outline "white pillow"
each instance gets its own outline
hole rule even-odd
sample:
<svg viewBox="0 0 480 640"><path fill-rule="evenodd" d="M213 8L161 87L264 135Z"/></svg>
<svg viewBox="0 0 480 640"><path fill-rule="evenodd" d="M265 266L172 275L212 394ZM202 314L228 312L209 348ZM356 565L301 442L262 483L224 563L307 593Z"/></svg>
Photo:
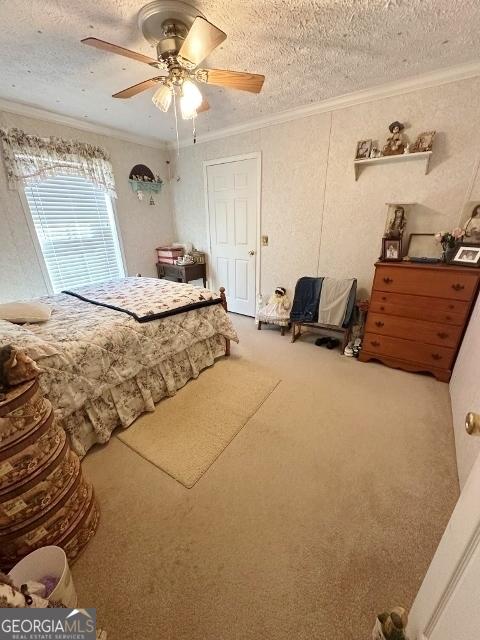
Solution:
<svg viewBox="0 0 480 640"><path fill-rule="evenodd" d="M48 305L40 302L13 302L0 304L0 319L6 320L15 323L33 323L46 321L50 318L52 309Z"/></svg>

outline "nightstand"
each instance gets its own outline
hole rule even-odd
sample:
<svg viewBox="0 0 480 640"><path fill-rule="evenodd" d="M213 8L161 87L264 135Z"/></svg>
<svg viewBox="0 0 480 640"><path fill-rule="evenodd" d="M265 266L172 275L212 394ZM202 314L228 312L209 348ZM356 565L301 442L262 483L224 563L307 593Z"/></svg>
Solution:
<svg viewBox="0 0 480 640"><path fill-rule="evenodd" d="M206 287L206 264L201 264L197 263L186 265L179 265L160 263L156 263L158 278L163 279L172 279L178 282L187 282L198 279L202 279L204 287Z"/></svg>

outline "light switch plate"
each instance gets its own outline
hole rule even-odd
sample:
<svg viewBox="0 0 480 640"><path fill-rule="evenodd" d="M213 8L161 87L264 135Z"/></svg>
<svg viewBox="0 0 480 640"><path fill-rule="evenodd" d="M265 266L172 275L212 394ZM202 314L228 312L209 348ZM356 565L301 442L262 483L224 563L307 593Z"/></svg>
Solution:
<svg viewBox="0 0 480 640"><path fill-rule="evenodd" d="M268 246L268 235L262 235L261 238L261 242L262 246Z"/></svg>

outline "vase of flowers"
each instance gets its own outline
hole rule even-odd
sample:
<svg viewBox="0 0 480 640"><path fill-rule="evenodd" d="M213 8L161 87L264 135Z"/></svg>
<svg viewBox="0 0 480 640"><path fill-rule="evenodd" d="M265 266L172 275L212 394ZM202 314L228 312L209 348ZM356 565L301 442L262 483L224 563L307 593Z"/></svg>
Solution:
<svg viewBox="0 0 480 640"><path fill-rule="evenodd" d="M435 240L441 244L442 248L442 262L448 263L452 260L455 254L457 245L460 242L464 235L464 229L458 227L449 232L439 232L435 234Z"/></svg>

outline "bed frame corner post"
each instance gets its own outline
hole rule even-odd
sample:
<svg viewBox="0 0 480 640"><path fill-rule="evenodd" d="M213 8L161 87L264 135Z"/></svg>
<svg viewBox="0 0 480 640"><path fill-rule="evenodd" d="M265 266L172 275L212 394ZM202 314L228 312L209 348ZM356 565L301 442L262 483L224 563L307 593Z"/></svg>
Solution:
<svg viewBox="0 0 480 640"><path fill-rule="evenodd" d="M225 289L224 287L220 287L219 289L220 293L221 303L226 312L227 311L228 311L227 299L226 298Z"/></svg>
<svg viewBox="0 0 480 640"><path fill-rule="evenodd" d="M228 312L228 306L224 286L219 288L222 307L224 308L225 312ZM226 339L225 350L225 355L228 356L230 355L230 341L227 337Z"/></svg>

